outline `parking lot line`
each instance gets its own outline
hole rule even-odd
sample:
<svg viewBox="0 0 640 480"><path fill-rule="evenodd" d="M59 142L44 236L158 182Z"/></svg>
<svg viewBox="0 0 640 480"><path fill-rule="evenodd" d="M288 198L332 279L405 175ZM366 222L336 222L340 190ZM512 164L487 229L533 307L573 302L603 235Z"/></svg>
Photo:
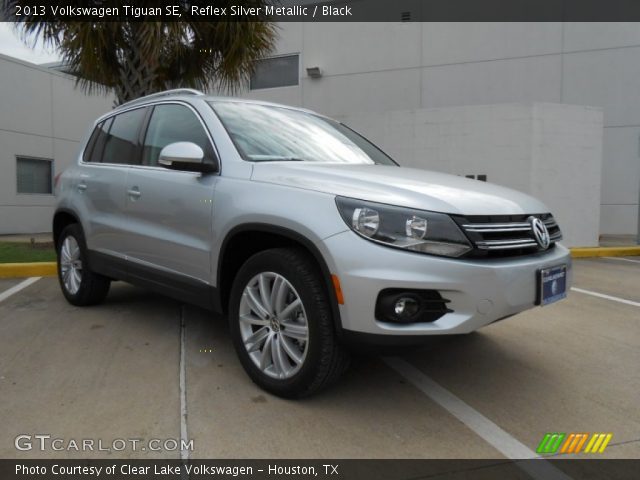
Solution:
<svg viewBox="0 0 640 480"><path fill-rule="evenodd" d="M180 354L179 377L181 416L180 425L181 445L183 446L181 452L181 460L186 461L189 459L189 449L185 447L188 441L187 418L186 381L185 352L185 306L181 304L180 311Z"/></svg>
<svg viewBox="0 0 640 480"><path fill-rule="evenodd" d="M614 301L625 304L633 306L640 307L640 302L637 302L617 297L596 292L575 287L572 287L571 290L580 293L596 297Z"/></svg>
<svg viewBox="0 0 640 480"><path fill-rule="evenodd" d="M30 277L1 293L0 294L0 302L4 301L11 296L38 281L42 277Z"/></svg>
<svg viewBox="0 0 640 480"><path fill-rule="evenodd" d="M620 257L602 257L602 258L610 260L616 260L623 261L640 264L640 260L637 260Z"/></svg>
<svg viewBox="0 0 640 480"><path fill-rule="evenodd" d="M387 357L383 359L386 364L434 401L445 409L492 446L508 458L514 460L526 460L537 459L537 462L525 462L515 464L522 469L535 479L570 480L569 476L550 464L493 422L459 398L451 393L411 364L398 357Z"/></svg>

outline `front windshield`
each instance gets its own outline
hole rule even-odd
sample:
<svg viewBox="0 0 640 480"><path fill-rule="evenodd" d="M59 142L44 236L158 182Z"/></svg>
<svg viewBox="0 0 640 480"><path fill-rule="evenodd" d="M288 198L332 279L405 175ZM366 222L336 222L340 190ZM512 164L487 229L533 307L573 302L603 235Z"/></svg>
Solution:
<svg viewBox="0 0 640 480"><path fill-rule="evenodd" d="M214 101L210 104L222 122L242 157L246 160L255 162L276 161L299 161L353 164L371 164L398 165L374 145L347 127L335 121L312 114L286 108L241 102L225 101Z"/></svg>

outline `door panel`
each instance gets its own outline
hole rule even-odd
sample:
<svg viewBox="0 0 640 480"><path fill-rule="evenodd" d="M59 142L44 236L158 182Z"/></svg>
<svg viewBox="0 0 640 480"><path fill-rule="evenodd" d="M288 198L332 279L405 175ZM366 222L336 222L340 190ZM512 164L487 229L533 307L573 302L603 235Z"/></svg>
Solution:
<svg viewBox="0 0 640 480"><path fill-rule="evenodd" d="M129 168L126 190L127 220L127 236L126 253L130 260L146 266L184 275L209 283L211 282L210 262L211 234L214 189L219 177L215 175L175 171L156 166L160 150L168 144L181 141L195 142L204 150L206 161L213 161L213 148L207 133L196 114L188 107L178 104L161 104L155 106L149 120L142 151L143 166Z"/></svg>
<svg viewBox="0 0 640 480"><path fill-rule="evenodd" d="M86 219L85 230L86 241L89 249L117 255L123 255L125 242L124 221L124 215L126 203L125 190L127 171L127 166L115 166L99 165L97 166L84 166L80 169L80 173L74 194L82 197L82 201L74 203L85 211L80 212L80 218Z"/></svg>
<svg viewBox="0 0 640 480"><path fill-rule="evenodd" d="M210 256L212 207L213 193L217 176L140 167L130 167L127 181L127 213L128 230L125 251L130 260L193 277L206 282L210 282ZM138 192L134 196L131 192Z"/></svg>
<svg viewBox="0 0 640 480"><path fill-rule="evenodd" d="M88 249L123 257L126 235L124 228L126 203L125 191L128 165L139 162L140 154L139 132L146 112L144 107L119 114L100 123L91 138L89 151L85 153L78 181L75 187L77 195L83 196L82 201L76 203L86 210L80 216L86 220L85 231Z"/></svg>

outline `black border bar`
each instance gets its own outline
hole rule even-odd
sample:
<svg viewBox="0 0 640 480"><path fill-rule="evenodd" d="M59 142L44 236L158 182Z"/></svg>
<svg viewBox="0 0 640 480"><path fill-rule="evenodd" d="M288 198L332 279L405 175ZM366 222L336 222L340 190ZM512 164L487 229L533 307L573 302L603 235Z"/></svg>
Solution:
<svg viewBox="0 0 640 480"><path fill-rule="evenodd" d="M289 459L255 460L193 460L186 462L178 460L125 460L121 459L99 460L7 460L0 460L0 479L5 480L28 480L107 479L164 480L245 479L260 480L288 478L302 479L369 480L415 480L419 479L476 480L545 478L551 467L559 476L577 480L629 480L636 479L640 464L640 460L589 460L582 457L574 459L564 459L494 460L342 460L338 459L320 460Z"/></svg>
<svg viewBox="0 0 640 480"><path fill-rule="evenodd" d="M37 10L37 19L47 21L179 21L202 22L220 21L335 22L561 22L640 22L640 0L353 0L349 1L277 0L266 0L270 5L281 10L246 10L262 3L256 0L151 0L142 1L118 0L0 0L3 10L2 21L18 21L26 19L20 12L26 7ZM117 14L94 15L82 8L111 7L117 9ZM159 13L136 16L132 10L124 7L157 8ZM192 10L194 6L205 10Z"/></svg>

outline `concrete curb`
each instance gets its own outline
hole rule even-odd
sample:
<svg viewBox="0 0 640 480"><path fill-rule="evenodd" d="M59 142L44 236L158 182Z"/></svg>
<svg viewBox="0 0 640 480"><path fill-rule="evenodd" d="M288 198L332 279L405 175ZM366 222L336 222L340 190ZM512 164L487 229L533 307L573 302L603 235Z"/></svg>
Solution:
<svg viewBox="0 0 640 480"><path fill-rule="evenodd" d="M31 263L10 263L0 264L0 278L24 277L43 276L53 276L57 275L57 266L56 262L35 262ZM576 247L570 249L572 258L606 257L613 256L640 256L640 246L628 246L624 247Z"/></svg>
<svg viewBox="0 0 640 480"><path fill-rule="evenodd" d="M629 256L636 256L640 255L640 246L625 246L621 247L578 247L570 248L572 258L604 257Z"/></svg>
<svg viewBox="0 0 640 480"><path fill-rule="evenodd" d="M34 262L32 263L8 263L0 264L0 278L23 277L30 277L53 276L57 275L57 262Z"/></svg>

